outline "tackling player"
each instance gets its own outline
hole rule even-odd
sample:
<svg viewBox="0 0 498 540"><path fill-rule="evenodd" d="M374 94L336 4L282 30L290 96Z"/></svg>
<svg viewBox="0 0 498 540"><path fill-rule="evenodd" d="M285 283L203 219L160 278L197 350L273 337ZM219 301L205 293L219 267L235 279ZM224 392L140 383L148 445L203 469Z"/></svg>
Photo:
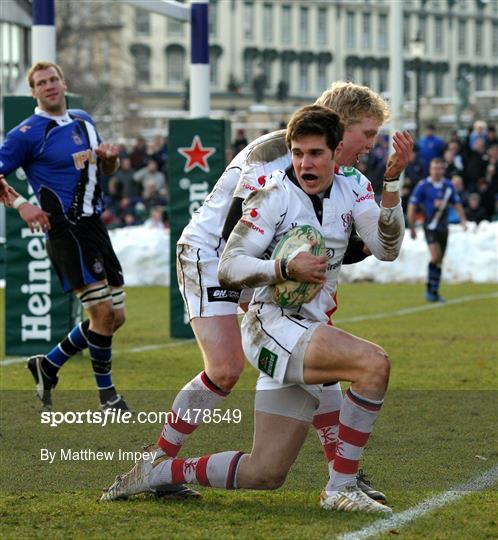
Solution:
<svg viewBox="0 0 498 540"><path fill-rule="evenodd" d="M88 319L74 327L65 339L45 355L32 356L26 363L36 382L36 394L48 409L52 404L51 392L58 382L58 371L70 357L88 346L98 390L101 410L111 408L128 410L126 403L116 391L111 375L112 335L125 321L123 280L122 269L113 249L106 229L100 217L103 210L103 202L100 181L101 174L110 175L119 167L118 147L102 142L92 119L85 111L66 108L65 95L67 88L61 68L51 62L36 62L28 72L28 81L37 104L34 114L10 131L0 149L0 201L16 210L32 231L39 228L47 233L46 249L65 292L72 291L80 300L88 315ZM19 167L23 168L41 207L31 204L8 185L4 177Z"/></svg>
<svg viewBox="0 0 498 540"><path fill-rule="evenodd" d="M358 486L356 476L361 455L382 404L388 381L389 363L386 353L378 346L329 325L329 312L333 308L338 276L353 223L373 255L382 260L394 260L399 252L404 234L404 220L400 202L398 178L385 179L380 210L371 195L371 185L364 177L355 182L336 168L335 155L342 146L343 125L336 114L321 105L302 108L293 115L287 130L286 141L292 153L292 167L272 173L264 187L254 192L245 202L243 217L234 228L221 258L218 273L222 287L237 290L247 287L258 287L242 323L242 340L245 353L252 365L260 370L255 399L255 426L253 448L250 454L234 451L223 452L199 458L179 459L163 453L153 462L142 460L127 474L117 478L114 484L104 493L102 500L113 500L168 484L191 483L220 488L273 489L281 486L305 439L320 399L321 385L332 380L352 381L340 408L338 438L331 478L321 496L321 506L327 509L386 513L392 510L367 496ZM291 228L304 224L312 225L324 235L327 255L321 257L301 252L291 262L267 260L276 244ZM317 296L297 312L275 305L267 285L282 281L286 275L298 281L320 283L323 287ZM397 133L394 142L396 153L390 158L390 168L402 170L409 157L412 141L408 134Z"/></svg>

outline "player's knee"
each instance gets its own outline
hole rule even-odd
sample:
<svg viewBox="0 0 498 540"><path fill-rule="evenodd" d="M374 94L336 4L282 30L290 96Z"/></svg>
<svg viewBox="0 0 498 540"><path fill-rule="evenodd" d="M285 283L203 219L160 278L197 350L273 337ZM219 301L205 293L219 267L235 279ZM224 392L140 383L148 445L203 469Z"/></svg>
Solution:
<svg viewBox="0 0 498 540"><path fill-rule="evenodd" d="M217 386L224 391L228 392L235 386L239 379L243 369L236 366L228 366L224 369L216 370L210 377Z"/></svg>
<svg viewBox="0 0 498 540"><path fill-rule="evenodd" d="M286 479L287 473L284 471L275 470L270 472L266 470L266 474L262 474L258 476L257 481L258 489L271 490L275 490L281 487L284 483Z"/></svg>
<svg viewBox="0 0 498 540"><path fill-rule="evenodd" d="M378 346L376 346L371 348L366 359L365 365L366 367L366 374L370 382L380 386L386 386L389 379L390 371L390 363L389 358L385 350Z"/></svg>
<svg viewBox="0 0 498 540"><path fill-rule="evenodd" d="M118 330L125 323L126 319L124 312L120 311L114 311L114 323L113 321L114 328L114 332Z"/></svg>

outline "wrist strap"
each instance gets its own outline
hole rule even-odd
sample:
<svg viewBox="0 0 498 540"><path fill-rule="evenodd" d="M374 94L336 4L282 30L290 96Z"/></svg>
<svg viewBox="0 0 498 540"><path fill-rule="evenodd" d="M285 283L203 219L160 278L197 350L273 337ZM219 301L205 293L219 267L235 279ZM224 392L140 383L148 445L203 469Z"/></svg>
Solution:
<svg viewBox="0 0 498 540"><path fill-rule="evenodd" d="M280 258L280 268L281 274L283 279L288 280L289 278L288 272L287 269L287 260L286 258L282 258L281 260Z"/></svg>
<svg viewBox="0 0 498 540"><path fill-rule="evenodd" d="M389 192L398 192L400 188L400 183L399 179L397 180L388 180L390 181L384 180L383 185L383 190Z"/></svg>
<svg viewBox="0 0 498 540"><path fill-rule="evenodd" d="M13 201L12 206L13 208L17 210L23 204L29 202L23 196L19 196Z"/></svg>

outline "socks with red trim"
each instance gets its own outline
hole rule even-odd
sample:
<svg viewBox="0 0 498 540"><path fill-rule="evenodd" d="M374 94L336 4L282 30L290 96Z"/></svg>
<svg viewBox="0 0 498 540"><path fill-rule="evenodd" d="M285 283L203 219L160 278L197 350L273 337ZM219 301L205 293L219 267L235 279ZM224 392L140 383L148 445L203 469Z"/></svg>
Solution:
<svg viewBox="0 0 498 540"><path fill-rule="evenodd" d="M176 457L182 446L191 434L203 421L206 411L212 411L228 394L214 384L203 371L183 387L176 397L174 401L157 443L162 451L170 457Z"/></svg>
<svg viewBox="0 0 498 540"><path fill-rule="evenodd" d="M339 430L335 456L333 464L333 469L331 477L326 487L326 491L337 491L345 485L354 483L359 467L360 459L381 408L383 401L372 400L359 395L349 388L345 394L339 417Z"/></svg>
<svg viewBox="0 0 498 540"><path fill-rule="evenodd" d="M152 467L149 478L150 486L152 489L169 484L196 484L211 487L230 489L237 489L235 481L238 465L244 453L235 451L227 451L201 457L181 459L179 458L167 459Z"/></svg>
<svg viewBox="0 0 498 540"><path fill-rule="evenodd" d="M334 460L338 433L339 429L339 415L343 399L341 387L339 383L333 383L329 385L324 385L320 399L319 406L314 415L312 423L315 428L323 448L325 459L328 464L329 474L332 474Z"/></svg>

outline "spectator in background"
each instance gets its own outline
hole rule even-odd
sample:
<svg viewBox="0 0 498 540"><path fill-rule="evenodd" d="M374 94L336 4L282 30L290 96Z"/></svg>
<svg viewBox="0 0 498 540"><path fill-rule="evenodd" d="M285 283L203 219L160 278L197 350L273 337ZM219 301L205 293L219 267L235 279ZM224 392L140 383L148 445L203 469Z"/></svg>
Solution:
<svg viewBox="0 0 498 540"><path fill-rule="evenodd" d="M246 136L245 130L239 127L236 131L235 139L232 144L232 156L234 157L249 144Z"/></svg>
<svg viewBox="0 0 498 540"><path fill-rule="evenodd" d="M485 141L481 138L476 138L474 144L473 148L469 149L464 160L464 167L463 176L466 189L471 192L476 191L477 185L479 179L486 176L486 172L488 161L488 157L486 153Z"/></svg>
<svg viewBox="0 0 498 540"><path fill-rule="evenodd" d="M164 222L163 209L161 206L156 206L151 208L150 215L148 219L144 222L144 226L148 228L155 229L165 229L166 227Z"/></svg>
<svg viewBox="0 0 498 540"><path fill-rule="evenodd" d="M468 207L466 211L467 220L470 221L475 222L478 224L482 221L487 219L486 212L480 204L480 197L478 193L473 193L469 195L468 203Z"/></svg>
<svg viewBox="0 0 498 540"><path fill-rule="evenodd" d="M443 158L445 162L446 166L445 171L445 177L450 178L456 175L461 175L463 172L463 163L461 163L462 167L461 168L457 165L461 164L454 158L456 158L454 150L452 148L448 147L444 152Z"/></svg>
<svg viewBox="0 0 498 540"><path fill-rule="evenodd" d="M146 166L147 162L147 148L145 139L142 137L138 137L136 142L130 154L131 166L133 170L138 170Z"/></svg>
<svg viewBox="0 0 498 540"><path fill-rule="evenodd" d="M159 172L160 171L166 175L167 173L168 150L167 143L164 137L160 135L156 135L153 139L150 144L148 155L149 159L153 159L157 164Z"/></svg>
<svg viewBox="0 0 498 540"><path fill-rule="evenodd" d="M495 126L488 126L486 142L486 147L489 151L489 148L493 146L498 144L498 140Z"/></svg>
<svg viewBox="0 0 498 540"><path fill-rule="evenodd" d="M453 185L457 194L460 198L461 203L465 212L468 206L468 202L469 194L465 190L464 184L462 176L458 175L454 175L451 179ZM456 224L460 223L460 217L453 206L450 206L448 210L448 223L452 224Z"/></svg>
<svg viewBox="0 0 498 540"><path fill-rule="evenodd" d="M425 168L418 153L416 148L414 148L411 153L409 162L405 170L404 179L404 183L413 187L425 176Z"/></svg>
<svg viewBox="0 0 498 540"><path fill-rule="evenodd" d="M158 170L158 164L155 160L151 159L146 166L134 173L134 180L141 183L145 192L145 185L152 181L155 185L157 192L162 191L166 192L166 181L164 173Z"/></svg>
<svg viewBox="0 0 498 540"><path fill-rule="evenodd" d="M419 155L425 168L425 171L428 171L429 165L433 158L442 157L445 145L444 140L435 134L435 127L433 124L429 124L426 129L426 133L417 141L417 146L419 150Z"/></svg>
<svg viewBox="0 0 498 540"><path fill-rule="evenodd" d="M158 206L166 206L168 203L168 199L157 190L156 183L152 180L147 180L145 184L144 190L143 201L146 209L149 210L153 207Z"/></svg>
<svg viewBox="0 0 498 540"><path fill-rule="evenodd" d="M473 149L477 140L481 139L484 144L484 148L486 148L487 142L487 126L485 121L478 120L473 123L473 128L469 135L469 145L470 149Z"/></svg>
<svg viewBox="0 0 498 540"><path fill-rule="evenodd" d="M488 150L488 162L486 172L486 178L490 184L494 192L498 194L498 143L497 143L490 146Z"/></svg>
<svg viewBox="0 0 498 540"><path fill-rule="evenodd" d="M134 171L132 170L130 158L126 157L121 160L120 169L115 173L115 178L118 184L118 191L120 195L128 198L139 197L142 192L142 186L141 182L134 179Z"/></svg>
<svg viewBox="0 0 498 540"><path fill-rule="evenodd" d="M480 197L480 206L484 209L485 213L485 220L492 221L495 209L495 203L496 195L490 184L484 176L478 180L477 185L476 193L478 193Z"/></svg>

